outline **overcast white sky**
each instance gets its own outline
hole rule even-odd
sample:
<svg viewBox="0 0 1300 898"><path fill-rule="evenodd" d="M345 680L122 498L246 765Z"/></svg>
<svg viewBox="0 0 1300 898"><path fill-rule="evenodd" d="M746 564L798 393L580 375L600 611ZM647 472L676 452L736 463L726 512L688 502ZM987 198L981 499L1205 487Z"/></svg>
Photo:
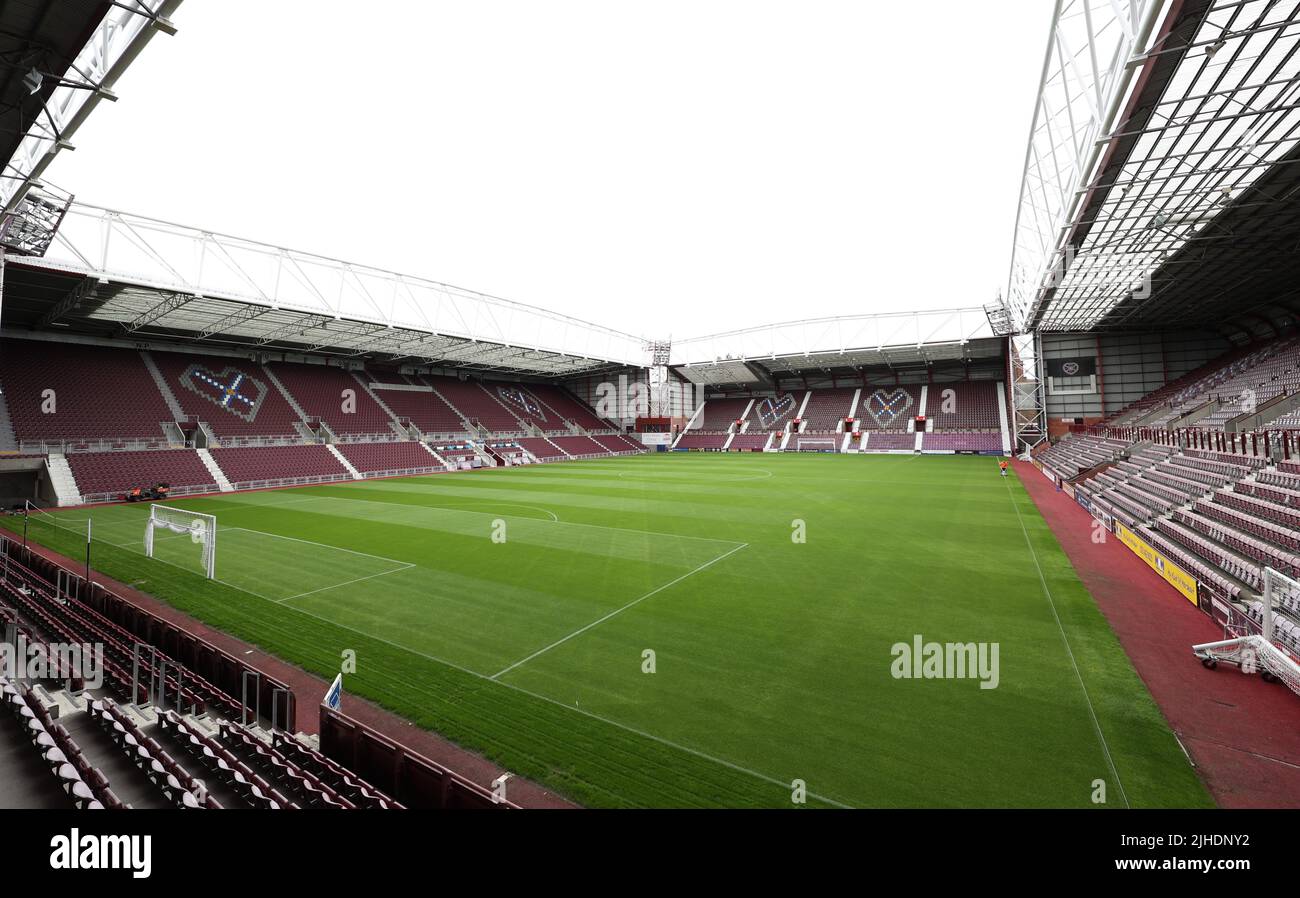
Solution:
<svg viewBox="0 0 1300 898"><path fill-rule="evenodd" d="M853 2L484 0L358 3L333 0L186 0L175 17L177 36L158 36L117 85L118 103L101 105L47 175L80 200L431 278L555 310L640 335L684 337L803 317L984 304L1005 284L1024 150L1051 12L1051 0Z"/></svg>

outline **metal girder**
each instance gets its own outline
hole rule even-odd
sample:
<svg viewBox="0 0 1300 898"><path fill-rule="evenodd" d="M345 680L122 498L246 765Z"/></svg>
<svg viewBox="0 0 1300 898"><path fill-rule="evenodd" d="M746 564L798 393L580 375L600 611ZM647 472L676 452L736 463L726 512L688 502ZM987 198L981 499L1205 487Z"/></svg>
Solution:
<svg viewBox="0 0 1300 898"><path fill-rule="evenodd" d="M1251 189L1258 180L1293 162L1290 155L1300 141L1300 0L1180 0L1146 7L1155 16L1169 8L1160 34L1138 33L1123 74L1114 83L1112 110L1126 102L1123 118L1108 116L1101 124L1085 118L1092 130L1086 154L1073 154L1066 177L1044 171L1035 139L1053 129L1073 134L1078 127L1070 106L1057 106L1056 119L1041 123L1043 87L1028 150L1008 293L1018 330L1078 331L1121 327L1156 308L1172 307L1177 270L1205 248L1226 244L1248 250L1248 242L1262 240L1260 231L1246 238L1219 224L1231 212L1238 221L1253 208L1269 215L1289 199ZM1057 13L1073 4L1060 1Z"/></svg>
<svg viewBox="0 0 1300 898"><path fill-rule="evenodd" d="M96 286L96 281L92 278L84 278L62 299L41 318L38 325L38 329L46 329L65 315L78 307L84 299L94 293Z"/></svg>
<svg viewBox="0 0 1300 898"><path fill-rule="evenodd" d="M271 311L269 307L248 305L240 308L233 313L200 330L192 339L197 340L203 340L221 333L239 324L251 321Z"/></svg>
<svg viewBox="0 0 1300 898"><path fill-rule="evenodd" d="M293 312L498 344L530 345L541 351L634 364L641 360L643 338L544 309L430 280L95 206L73 202L45 258L65 270L92 273L108 279L155 289L256 304Z"/></svg>
<svg viewBox="0 0 1300 898"><path fill-rule="evenodd" d="M892 346L918 347L930 343L957 343L994 336L988 317L982 307L817 318L759 326L706 336L675 341L672 345L673 364L694 364L725 360L762 360L800 353L825 353Z"/></svg>
<svg viewBox="0 0 1300 898"><path fill-rule="evenodd" d="M150 309L123 326L122 330L123 334L131 334L165 317L172 312L183 307L198 297L190 294L172 293L174 294L164 294L164 299Z"/></svg>
<svg viewBox="0 0 1300 898"><path fill-rule="evenodd" d="M1147 43L1164 0L1056 0L1025 157L1006 299L1015 330L1024 330L1031 322L1064 252L1069 227L1082 203L1106 144L1102 138L1112 128L1135 74L1132 56L1149 51Z"/></svg>
<svg viewBox="0 0 1300 898"><path fill-rule="evenodd" d="M1015 454L1025 454L1047 439L1048 434L1040 333L1014 335L1007 338L1007 357L1011 426Z"/></svg>
<svg viewBox="0 0 1300 898"><path fill-rule="evenodd" d="M33 120L18 147L6 164L0 182L0 202L5 212L12 212L60 151L71 146L69 141L102 99L116 99L113 89L120 77L158 31L172 35L176 30L170 21L182 0L115 0L109 11L65 72L41 73L58 81L43 105L44 116Z"/></svg>
<svg viewBox="0 0 1300 898"><path fill-rule="evenodd" d="M331 316L317 315L295 321L265 333L257 341L257 345L265 345L292 337L304 335L312 330L323 326L334 318Z"/></svg>

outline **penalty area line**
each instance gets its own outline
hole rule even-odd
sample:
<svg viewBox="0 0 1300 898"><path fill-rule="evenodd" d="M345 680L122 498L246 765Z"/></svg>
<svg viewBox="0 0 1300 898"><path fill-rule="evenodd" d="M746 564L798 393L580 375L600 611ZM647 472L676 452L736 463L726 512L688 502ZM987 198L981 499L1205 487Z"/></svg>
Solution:
<svg viewBox="0 0 1300 898"><path fill-rule="evenodd" d="M356 578L346 581L322 587L280 599L274 600L278 605L297 599L333 589L339 588L390 574L408 570L416 566L412 563L405 563L403 566Z"/></svg>
<svg viewBox="0 0 1300 898"><path fill-rule="evenodd" d="M499 677L542 655L589 630L682 581L747 547L749 543L744 543L715 558L635 599L521 659L492 675L489 679L495 680Z"/></svg>

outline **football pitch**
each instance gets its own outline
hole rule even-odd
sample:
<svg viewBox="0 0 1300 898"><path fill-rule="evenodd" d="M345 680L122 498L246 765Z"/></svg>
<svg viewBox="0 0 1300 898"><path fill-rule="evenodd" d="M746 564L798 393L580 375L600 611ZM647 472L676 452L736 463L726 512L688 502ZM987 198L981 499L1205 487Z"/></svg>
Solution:
<svg viewBox="0 0 1300 898"><path fill-rule="evenodd" d="M217 581L202 577L199 548L184 534L159 533L154 561L142 557L146 505L122 505L30 516L30 538L80 560L87 517L94 518L93 567L329 680L352 651L357 671L344 677L345 694L361 695L588 806L791 807L802 783L809 806L1092 807L1210 806L1211 800L1119 643L1015 475L1001 478L994 458L900 456L663 454L230 495L165 503L218 517Z"/></svg>

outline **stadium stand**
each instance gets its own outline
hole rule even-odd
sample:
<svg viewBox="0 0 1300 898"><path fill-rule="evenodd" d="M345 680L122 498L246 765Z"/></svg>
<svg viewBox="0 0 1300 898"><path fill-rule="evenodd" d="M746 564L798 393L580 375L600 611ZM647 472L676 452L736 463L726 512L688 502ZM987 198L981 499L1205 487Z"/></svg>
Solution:
<svg viewBox="0 0 1300 898"><path fill-rule="evenodd" d="M184 492L215 492L218 488L211 473L193 449L119 451L68 454L67 460L85 502L106 501L120 498L124 492L134 487L147 487L159 482L168 483L177 494Z"/></svg>
<svg viewBox="0 0 1300 898"><path fill-rule="evenodd" d="M365 443L341 443L335 447L357 471L368 474L420 470L440 471L445 469L438 459L419 443L407 441L397 442Z"/></svg>
<svg viewBox="0 0 1300 898"><path fill-rule="evenodd" d="M547 384L528 384L527 389L530 393L563 421L569 421L581 428L591 431L607 431L616 429L611 422L602 420L590 409L562 388Z"/></svg>
<svg viewBox="0 0 1300 898"><path fill-rule="evenodd" d="M916 434L908 432L875 430L863 432L864 440L860 451L864 452L914 450L916 442Z"/></svg>
<svg viewBox="0 0 1300 898"><path fill-rule="evenodd" d="M364 435L377 435L389 438L393 437L392 418L378 403L353 373L333 366L292 364L275 362L267 365L267 369L275 376L307 415L324 421L334 433L341 436ZM354 402L354 411L345 411L345 398Z"/></svg>
<svg viewBox="0 0 1300 898"><path fill-rule="evenodd" d="M0 678L0 738L19 737L31 745L22 759L4 755L5 769L30 771L21 783L0 782L3 806L96 809L164 808L201 809L258 808L373 809L404 808L512 808L517 807L336 711L322 708L322 734L319 749L294 732L296 703L289 688L189 633L180 641L176 628L96 584L87 602L58 589L53 573L69 574L47 559L25 553L9 537L1 535L7 574L0 582L0 627L31 641L104 645L104 687L92 686L80 676L85 672L54 657L46 679ZM246 691L249 674L257 674L246 705L201 672L209 670ZM194 667L160 649L164 643L183 647L204 666ZM255 711L275 704L275 719L258 718ZM381 789L357 770L394 782ZM385 790L396 785L406 802L400 802Z"/></svg>
<svg viewBox="0 0 1300 898"><path fill-rule="evenodd" d="M760 450L766 447L773 433L761 430L756 432L748 432L735 434L728 448L734 450Z"/></svg>
<svg viewBox="0 0 1300 898"><path fill-rule="evenodd" d="M6 339L0 342L0 387L4 392L15 437L22 443L81 443L105 448L114 443L126 444L142 440L164 445L163 423L173 421L175 417L159 392L138 351L59 342Z"/></svg>
<svg viewBox="0 0 1300 898"><path fill-rule="evenodd" d="M219 448L211 450L212 456L231 483L236 487L282 481L313 481L350 479L350 474L324 445L283 446Z"/></svg>
<svg viewBox="0 0 1300 898"><path fill-rule="evenodd" d="M635 440L623 434L595 434L592 438L609 452L614 453L641 452L645 451L645 447Z"/></svg>
<svg viewBox="0 0 1300 898"><path fill-rule="evenodd" d="M909 419L919 413L919 387L908 386L864 388L860 399L858 413L859 420L858 427L862 430L900 430L905 428Z"/></svg>
<svg viewBox="0 0 1300 898"><path fill-rule="evenodd" d="M927 391L926 418L932 423L935 430L991 431L998 432L1000 428L998 405L998 384L990 381L931 384Z"/></svg>
<svg viewBox="0 0 1300 898"><path fill-rule="evenodd" d="M698 426L691 429L703 432L727 432L744 413L751 400L743 399L710 398L706 402L700 415Z"/></svg>
<svg viewBox="0 0 1300 898"><path fill-rule="evenodd" d="M748 431L778 431L784 429L787 423L796 417L804 394L787 392L770 397L756 398L746 419L748 423Z"/></svg>
<svg viewBox="0 0 1300 898"><path fill-rule="evenodd" d="M423 433L446 435L468 433L465 423L459 414L440 396L424 385L424 389L414 391L395 389L386 389L381 385L374 388L376 394L399 419L408 420Z"/></svg>
<svg viewBox="0 0 1300 898"><path fill-rule="evenodd" d="M922 451L994 452L1000 452L1002 448L1002 438L999 431L966 432L956 431L941 431L923 433Z"/></svg>
<svg viewBox="0 0 1300 898"><path fill-rule="evenodd" d="M524 427L518 417L493 396L491 392L476 381L463 381L450 377L428 376L424 380L448 403L465 418L494 433L521 433Z"/></svg>
<svg viewBox="0 0 1300 898"><path fill-rule="evenodd" d="M151 355L166 385L185 414L210 426L214 434L225 443L258 438L296 439L301 435L294 424L303 421L260 366L246 360L232 358L160 352Z"/></svg>
<svg viewBox="0 0 1300 898"><path fill-rule="evenodd" d="M840 429L845 418L854 417L857 410L853 406L853 400L858 390L850 388L812 390L802 415L804 432L835 432Z"/></svg>
<svg viewBox="0 0 1300 898"><path fill-rule="evenodd" d="M726 443L730 435L726 433L699 433L692 431L685 431L673 446L678 449L711 450L721 450Z"/></svg>
<svg viewBox="0 0 1300 898"><path fill-rule="evenodd" d="M550 438L550 442L561 449L570 456L586 456L595 455L604 456L609 454L609 450L594 438L586 436L558 436Z"/></svg>
<svg viewBox="0 0 1300 898"><path fill-rule="evenodd" d="M545 438L522 438L517 441L519 446L526 450L540 461L547 461L567 458L570 456L554 442Z"/></svg>

